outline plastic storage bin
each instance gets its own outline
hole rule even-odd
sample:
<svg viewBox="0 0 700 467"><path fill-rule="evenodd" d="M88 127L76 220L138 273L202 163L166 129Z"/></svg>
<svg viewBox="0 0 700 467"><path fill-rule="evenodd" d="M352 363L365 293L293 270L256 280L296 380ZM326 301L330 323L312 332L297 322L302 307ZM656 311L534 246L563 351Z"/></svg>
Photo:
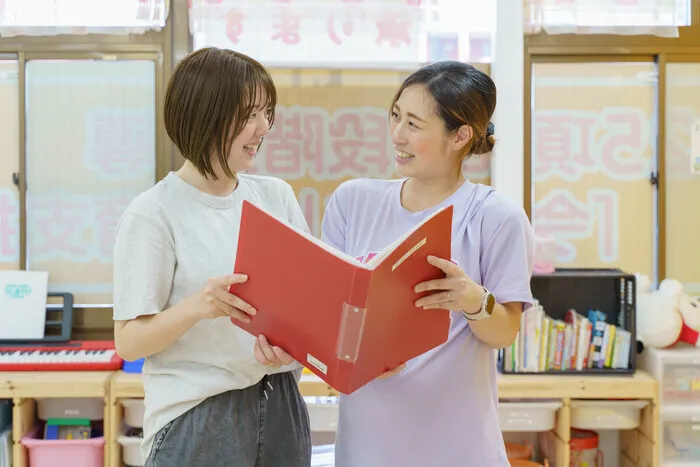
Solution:
<svg viewBox="0 0 700 467"><path fill-rule="evenodd" d="M334 432L337 430L339 414L339 406L336 398L316 397L305 397L309 413L311 429L312 432Z"/></svg>
<svg viewBox="0 0 700 467"><path fill-rule="evenodd" d="M121 434L117 439L118 444L120 444L122 451L122 462L129 467L140 467L144 466L146 460L143 456L141 450L141 445L143 438L134 436L128 436L125 434Z"/></svg>
<svg viewBox="0 0 700 467"><path fill-rule="evenodd" d="M122 370L127 373L142 373L142 368L145 360L144 358L133 361L124 361L122 366Z"/></svg>
<svg viewBox="0 0 700 467"><path fill-rule="evenodd" d="M44 421L50 418L77 418L88 419L92 421L102 420L104 415L104 400L97 398L49 398L47 399L37 399L37 406L38 418Z"/></svg>
<svg viewBox="0 0 700 467"><path fill-rule="evenodd" d="M694 465L700 465L700 423L688 422L666 422L663 426L664 433L663 456L662 458L665 465L670 462L682 462Z"/></svg>
<svg viewBox="0 0 700 467"><path fill-rule="evenodd" d="M571 427L587 430L626 430L633 429L639 426L641 417L641 410L648 405L648 401L642 400L571 400Z"/></svg>
<svg viewBox="0 0 700 467"><path fill-rule="evenodd" d="M662 411L672 404L677 404L685 406L689 404L700 404L700 348L690 347L682 347L678 348L666 349L645 348L639 357L639 368L645 370L659 382L660 400L659 404Z"/></svg>
<svg viewBox="0 0 700 467"><path fill-rule="evenodd" d="M142 428L145 408L143 399L122 399L121 403L124 409L124 422L128 427Z"/></svg>
<svg viewBox="0 0 700 467"><path fill-rule="evenodd" d="M28 449L29 466L34 467L61 467L65 466L76 467L104 467L104 437L99 437L83 440L46 440L40 439L42 426L37 424L28 434L21 438L20 443Z"/></svg>
<svg viewBox="0 0 700 467"><path fill-rule="evenodd" d="M679 407L667 410L662 413L660 419L660 455L661 465L678 466L700 465L700 407L689 406L684 408Z"/></svg>
<svg viewBox="0 0 700 467"><path fill-rule="evenodd" d="M534 432L549 431L555 427L556 413L563 405L561 401L546 401L504 400L499 402L499 419L502 432Z"/></svg>
<svg viewBox="0 0 700 467"><path fill-rule="evenodd" d="M339 407L337 397L308 397L304 397L309 413L312 445L319 446L333 445L335 442L339 413Z"/></svg>
<svg viewBox="0 0 700 467"><path fill-rule="evenodd" d="M335 467L335 446L332 444L328 445L312 446L311 467Z"/></svg>

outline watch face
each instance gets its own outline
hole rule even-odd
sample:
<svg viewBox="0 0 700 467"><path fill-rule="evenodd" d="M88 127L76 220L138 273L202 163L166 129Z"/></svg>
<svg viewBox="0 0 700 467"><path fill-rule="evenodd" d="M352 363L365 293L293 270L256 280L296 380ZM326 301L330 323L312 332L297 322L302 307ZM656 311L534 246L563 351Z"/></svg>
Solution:
<svg viewBox="0 0 700 467"><path fill-rule="evenodd" d="M495 298L491 293L488 293L487 295L485 308L488 313L490 314L492 313L496 303Z"/></svg>

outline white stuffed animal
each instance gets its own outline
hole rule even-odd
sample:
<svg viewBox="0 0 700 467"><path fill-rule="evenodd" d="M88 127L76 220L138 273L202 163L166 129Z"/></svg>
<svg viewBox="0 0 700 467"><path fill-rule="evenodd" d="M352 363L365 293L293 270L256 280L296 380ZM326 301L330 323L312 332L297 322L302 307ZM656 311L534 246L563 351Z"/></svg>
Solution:
<svg viewBox="0 0 700 467"><path fill-rule="evenodd" d="M683 287L678 281L664 280L657 291L651 290L651 282L646 275L636 274L637 297L636 310L636 320L637 340L641 342L644 347L663 348L672 346L678 342L683 328L683 317L679 310L681 300L683 293Z"/></svg>
<svg viewBox="0 0 700 467"><path fill-rule="evenodd" d="M684 321L680 337L680 341L687 343L696 347L700 347L700 297L692 297L684 292L681 296L679 304L679 311Z"/></svg>
<svg viewBox="0 0 700 467"><path fill-rule="evenodd" d="M700 347L700 298L689 296L684 290L682 283L673 279L666 279L662 281L656 291L651 290L651 282L647 276L638 274L636 278L637 290L637 339L644 347L663 348L671 347L680 342L686 343L696 347Z"/></svg>

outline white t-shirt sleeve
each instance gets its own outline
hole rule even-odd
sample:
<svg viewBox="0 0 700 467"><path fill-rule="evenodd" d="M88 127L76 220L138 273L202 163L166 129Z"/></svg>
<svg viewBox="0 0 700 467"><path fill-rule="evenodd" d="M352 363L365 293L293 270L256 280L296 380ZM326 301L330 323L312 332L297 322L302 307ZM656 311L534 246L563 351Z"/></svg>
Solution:
<svg viewBox="0 0 700 467"><path fill-rule="evenodd" d="M113 266L113 297L114 303L113 320L131 320L143 315L156 314L165 308L170 294L176 261L173 240L166 227L156 219L149 219L143 215L127 211L120 220L117 228L114 251Z"/></svg>

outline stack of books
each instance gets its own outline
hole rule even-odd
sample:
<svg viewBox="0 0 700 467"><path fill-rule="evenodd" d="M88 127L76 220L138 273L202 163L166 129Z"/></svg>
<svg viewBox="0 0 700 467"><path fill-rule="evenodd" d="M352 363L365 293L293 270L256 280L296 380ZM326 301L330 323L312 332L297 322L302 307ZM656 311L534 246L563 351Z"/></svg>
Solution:
<svg viewBox="0 0 700 467"><path fill-rule="evenodd" d="M500 350L501 372L506 373L527 373L573 371L583 371L589 369L628 369L630 364L631 332L609 323L606 314L599 310L592 309L583 314L571 309L566 312L563 320L550 317L539 303L535 305L523 313L520 331L516 340L511 346Z"/></svg>

